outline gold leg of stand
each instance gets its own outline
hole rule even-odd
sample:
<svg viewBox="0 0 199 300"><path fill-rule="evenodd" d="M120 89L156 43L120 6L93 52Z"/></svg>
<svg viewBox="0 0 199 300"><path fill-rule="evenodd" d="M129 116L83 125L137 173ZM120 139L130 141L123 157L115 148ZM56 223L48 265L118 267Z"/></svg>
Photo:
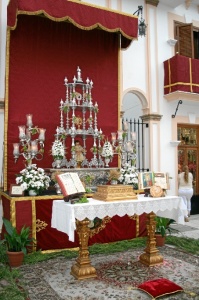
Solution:
<svg viewBox="0 0 199 300"><path fill-rule="evenodd" d="M157 265L163 263L163 257L159 254L159 250L156 247L156 243L155 232L156 224L155 217L156 215L152 212L148 214L147 219L147 233L148 231L147 245L145 249L145 253L141 254L140 258L140 262L148 266L152 266Z"/></svg>
<svg viewBox="0 0 199 300"><path fill-rule="evenodd" d="M77 227L77 231L79 238L79 243L80 245L79 250L79 254L75 264L72 266L70 275L71 274L77 279L85 279L92 278L97 276L95 268L91 265L89 256L88 243L89 236L90 230L87 225L91 222L87 219L84 219L86 220L76 222Z"/></svg>

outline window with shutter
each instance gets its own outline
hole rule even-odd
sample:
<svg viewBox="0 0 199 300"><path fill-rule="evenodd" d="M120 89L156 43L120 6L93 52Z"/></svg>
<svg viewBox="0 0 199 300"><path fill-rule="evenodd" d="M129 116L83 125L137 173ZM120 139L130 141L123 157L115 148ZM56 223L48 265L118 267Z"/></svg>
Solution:
<svg viewBox="0 0 199 300"><path fill-rule="evenodd" d="M184 24L176 22L175 25L175 39L177 39L176 49L175 50L181 55L186 56L192 58L199 58L199 28L193 27L193 25L191 24Z"/></svg>

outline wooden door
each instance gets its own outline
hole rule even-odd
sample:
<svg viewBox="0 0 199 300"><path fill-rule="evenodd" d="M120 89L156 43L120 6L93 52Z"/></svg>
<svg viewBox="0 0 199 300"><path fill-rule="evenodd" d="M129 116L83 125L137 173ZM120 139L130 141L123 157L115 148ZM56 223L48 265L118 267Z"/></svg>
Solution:
<svg viewBox="0 0 199 300"><path fill-rule="evenodd" d="M198 142L199 134L199 126L181 125L179 123L178 128L178 139L182 141L181 142L178 147L178 170L179 172L183 170L183 165L188 165L189 169L189 170L193 175L193 184L194 194L199 194L199 185L198 181L199 176L198 172L199 154L199 146Z"/></svg>

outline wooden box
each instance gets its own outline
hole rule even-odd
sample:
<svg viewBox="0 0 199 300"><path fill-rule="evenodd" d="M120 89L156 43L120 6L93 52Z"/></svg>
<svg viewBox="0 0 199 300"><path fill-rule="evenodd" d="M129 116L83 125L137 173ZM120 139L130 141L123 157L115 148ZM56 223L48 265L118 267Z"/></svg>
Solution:
<svg viewBox="0 0 199 300"><path fill-rule="evenodd" d="M93 199L105 201L125 200L130 200L137 199L137 196L133 190L133 187L129 185L101 185L97 186L97 191L94 195L93 193Z"/></svg>

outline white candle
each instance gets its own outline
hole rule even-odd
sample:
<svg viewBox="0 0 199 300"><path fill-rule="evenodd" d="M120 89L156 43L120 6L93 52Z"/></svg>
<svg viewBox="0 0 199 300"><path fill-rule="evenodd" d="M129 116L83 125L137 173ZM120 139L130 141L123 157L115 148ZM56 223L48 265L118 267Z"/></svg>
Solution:
<svg viewBox="0 0 199 300"><path fill-rule="evenodd" d="M26 115L27 119L27 125L28 127L32 127L33 123L32 122L32 114L28 114Z"/></svg>
<svg viewBox="0 0 199 300"><path fill-rule="evenodd" d="M31 153L36 154L38 151L38 146L36 141L31 141Z"/></svg>
<svg viewBox="0 0 199 300"><path fill-rule="evenodd" d="M126 121L122 124L124 125L124 130L128 130L128 123Z"/></svg>
<svg viewBox="0 0 199 300"><path fill-rule="evenodd" d="M118 130L117 135L118 133L118 139L121 140L122 140L123 130Z"/></svg>
<svg viewBox="0 0 199 300"><path fill-rule="evenodd" d="M129 152L132 152L133 150L133 148L131 142L127 142L126 146L126 150Z"/></svg>
<svg viewBox="0 0 199 300"><path fill-rule="evenodd" d="M13 155L18 155L19 153L19 144L17 143L13 143Z"/></svg>
<svg viewBox="0 0 199 300"><path fill-rule="evenodd" d="M45 139L45 133L46 129L40 128L39 131L39 139L40 141L44 141Z"/></svg>
<svg viewBox="0 0 199 300"><path fill-rule="evenodd" d="M23 124L22 126L18 126L19 130L19 138L21 139L25 138L25 127Z"/></svg>
<svg viewBox="0 0 199 300"><path fill-rule="evenodd" d="M116 140L116 133L111 133L112 138L112 142L115 142Z"/></svg>
<svg viewBox="0 0 199 300"><path fill-rule="evenodd" d="M136 141L136 132L131 132L131 137L132 141Z"/></svg>

